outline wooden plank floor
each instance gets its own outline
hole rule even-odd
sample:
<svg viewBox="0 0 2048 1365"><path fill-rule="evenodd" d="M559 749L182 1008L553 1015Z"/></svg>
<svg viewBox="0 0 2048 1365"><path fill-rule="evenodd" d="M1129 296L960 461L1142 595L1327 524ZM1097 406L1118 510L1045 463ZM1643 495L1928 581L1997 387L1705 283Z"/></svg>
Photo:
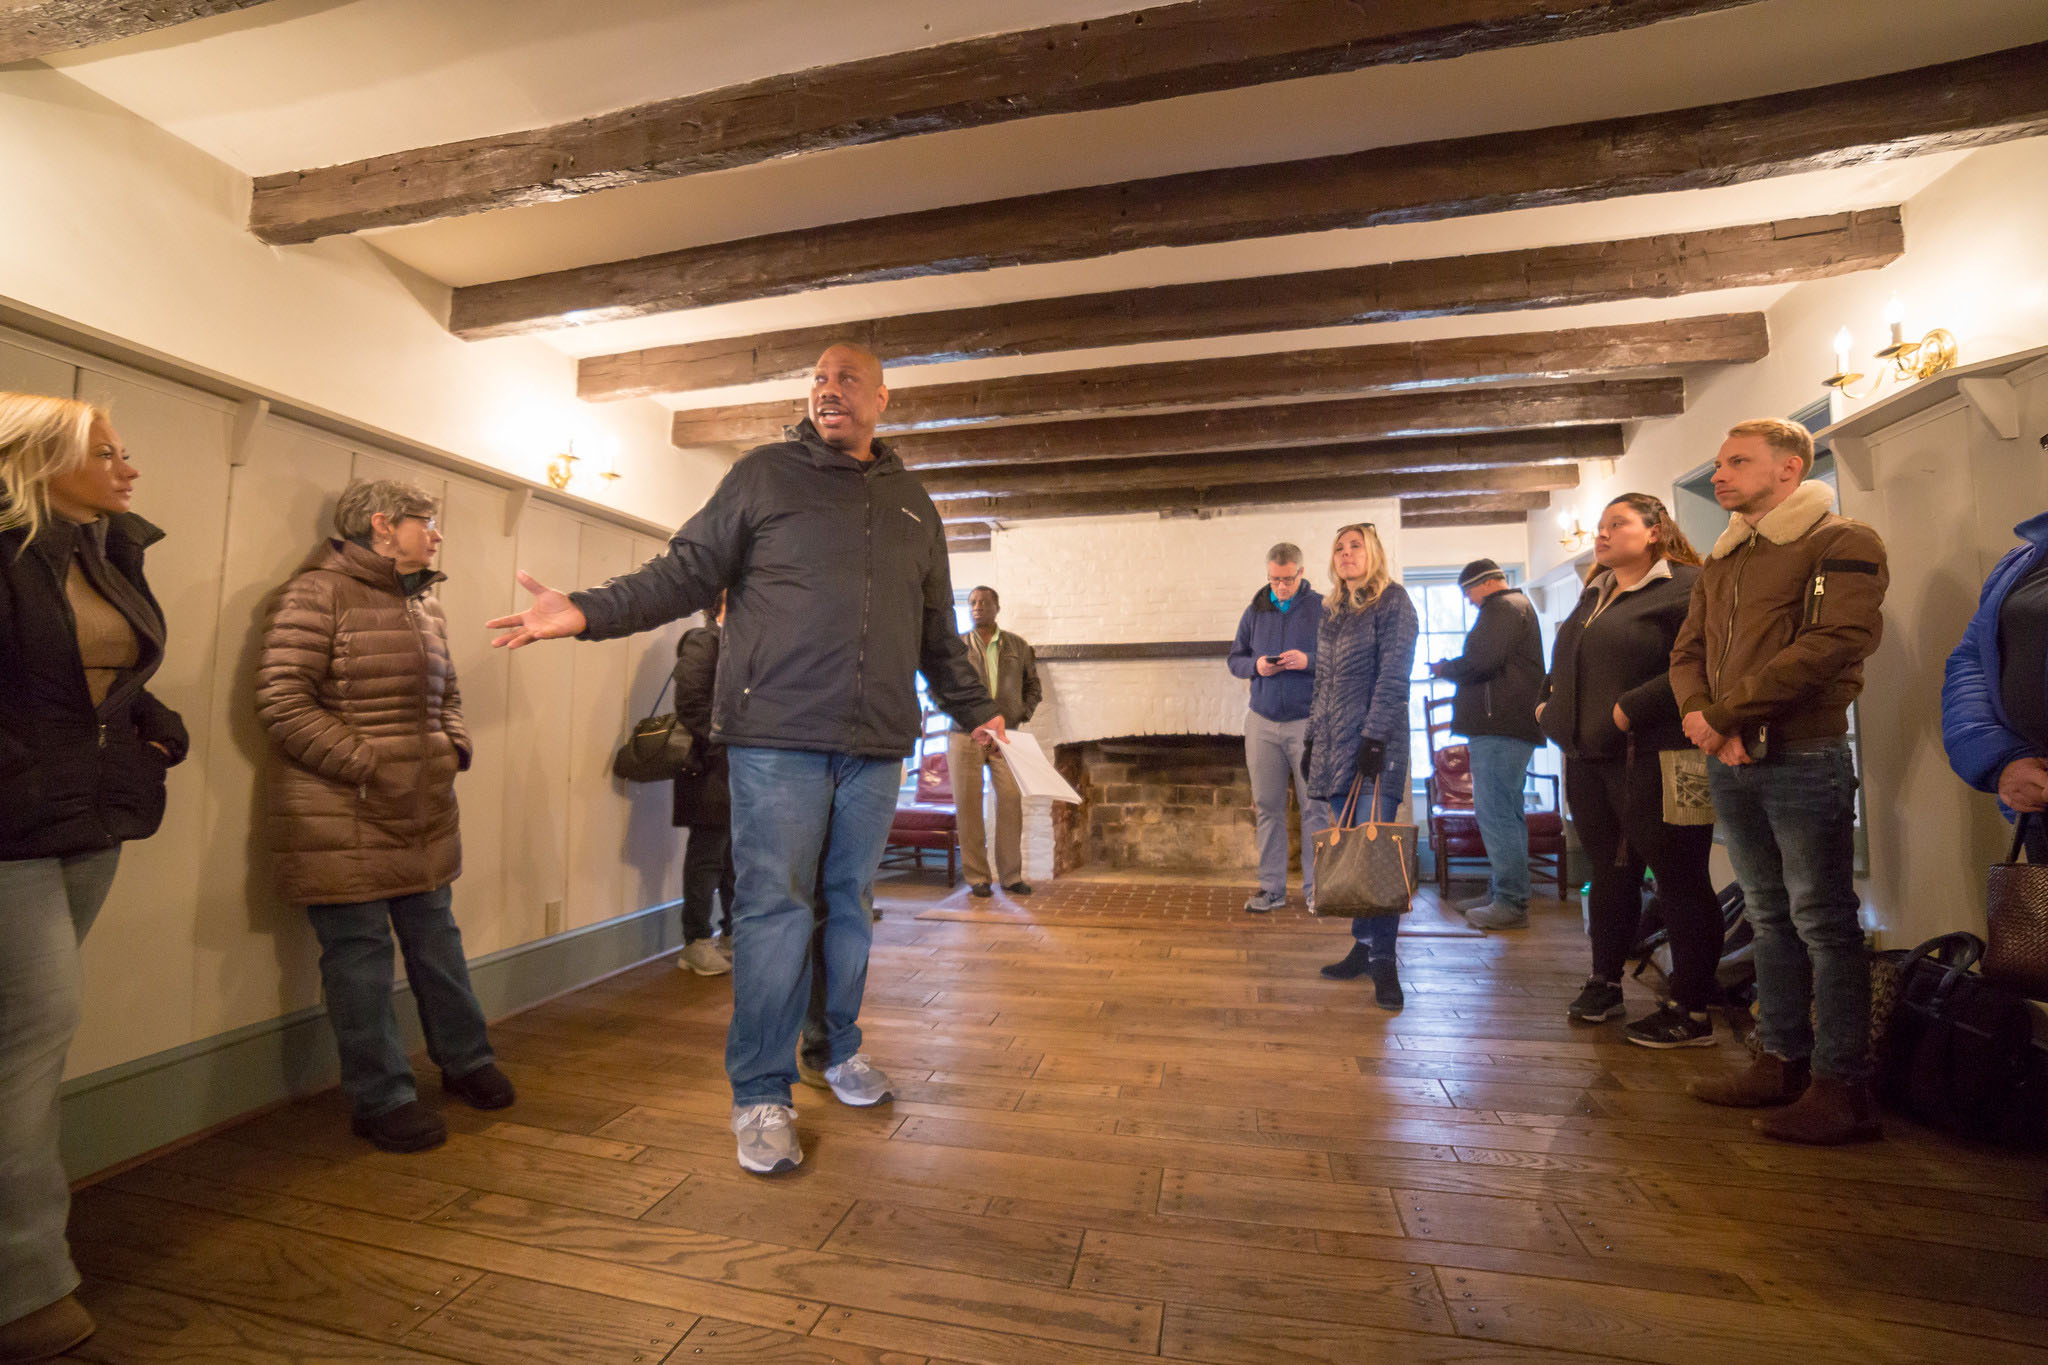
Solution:
<svg viewBox="0 0 2048 1365"><path fill-rule="evenodd" d="M649 964L497 1025L493 1037L522 1098L498 1115L449 1108L450 1143L428 1154L384 1155L351 1138L334 1093L269 1114L79 1192L72 1237L100 1333L72 1359L111 1362L888 1362L1588 1362L2048 1361L2048 1172L2041 1161L1967 1149L1893 1119L1888 1142L1839 1152L1784 1148L1682 1093L1687 1079L1740 1064L1740 1045L1656 1055L1563 1019L1586 968L1577 907L1539 901L1530 932L1474 937L1426 903L1402 947L1409 1008L1391 1017L1370 1006L1370 985L1324 981L1315 969L1345 947L1343 926L1291 911L1251 918L1237 889L1063 881L1025 902L885 881L866 1009L867 1049L899 1084L896 1103L860 1112L798 1089L804 1166L766 1181L736 1169L721 1058L731 984Z"/></svg>

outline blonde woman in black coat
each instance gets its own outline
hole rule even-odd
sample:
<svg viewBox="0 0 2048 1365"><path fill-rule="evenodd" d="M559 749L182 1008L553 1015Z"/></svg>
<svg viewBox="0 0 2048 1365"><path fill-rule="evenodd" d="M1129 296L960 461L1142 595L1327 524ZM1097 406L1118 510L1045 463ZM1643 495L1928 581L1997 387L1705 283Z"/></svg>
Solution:
<svg viewBox="0 0 2048 1365"><path fill-rule="evenodd" d="M1557 637L1539 716L1545 734L1564 750L1567 799L1591 868L1589 919L1594 974L1566 1012L1573 1021L1598 1024L1625 1012L1620 984L1629 950L1638 939L1644 866L1653 871L1673 954L1672 999L1624 1030L1630 1042L1658 1049L1714 1045L1710 1011L1722 938L1720 913L1708 872L1713 820L1697 750L1686 739L1668 677L1669 655L1700 571L1700 558L1657 497L1631 492L1605 507L1595 538L1596 570Z"/></svg>
<svg viewBox="0 0 2048 1365"><path fill-rule="evenodd" d="M0 1160L0 1360L36 1360L64 1353L91 1334L93 1322L71 1293L80 1282L65 1240L69 1193L59 1150L59 1082L81 1011L79 947L110 890L124 842L152 836L165 812L165 771L187 753L185 726L146 687L166 654L166 620L142 573L143 554L163 533L128 510L137 471L104 410L71 400L0 392Z"/></svg>

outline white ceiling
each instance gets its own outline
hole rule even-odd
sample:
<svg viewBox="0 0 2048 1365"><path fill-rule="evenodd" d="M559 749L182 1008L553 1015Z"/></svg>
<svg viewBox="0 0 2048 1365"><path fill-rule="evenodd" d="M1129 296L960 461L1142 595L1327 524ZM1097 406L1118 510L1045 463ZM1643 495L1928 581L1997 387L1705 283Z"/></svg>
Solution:
<svg viewBox="0 0 2048 1365"><path fill-rule="evenodd" d="M445 284L461 285L818 224L1096 183L1680 107L1824 84L2048 39L2044 0L1952 0L1940 6L1901 6L1889 0L1766 0L1743 8L1612 35L884 143L538 205L365 234L381 251ZM51 60L73 78L252 175L322 165L438 142L529 128L763 76L1004 30L1134 9L1127 0L872 0L834 7L801 0L276 0L254 9ZM1108 258L844 288L562 331L549 339L568 354L585 355L718 336L997 301L1702 228L1900 202L1956 162L1947 154L1726 188L1310 236L1125 253ZM1777 289L1668 300L1126 348L1086 355L1089 365L1274 350L1300 345L1533 329L1767 306ZM925 368L899 378L924 382L1075 367L1070 354ZM684 399L692 405L793 391L773 385Z"/></svg>

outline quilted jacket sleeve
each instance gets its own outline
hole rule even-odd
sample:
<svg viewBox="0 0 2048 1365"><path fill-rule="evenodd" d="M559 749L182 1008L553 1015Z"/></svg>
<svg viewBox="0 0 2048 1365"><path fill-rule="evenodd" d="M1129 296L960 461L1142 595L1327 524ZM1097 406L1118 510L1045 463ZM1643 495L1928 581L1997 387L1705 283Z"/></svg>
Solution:
<svg viewBox="0 0 2048 1365"><path fill-rule="evenodd" d="M175 766L188 756L190 743L187 729L178 713L145 689L138 695L132 711L138 734L144 742L163 746L169 766Z"/></svg>
<svg viewBox="0 0 2048 1365"><path fill-rule="evenodd" d="M450 738L458 757L458 771L467 771L471 765L474 749L473 742L467 731L462 709L462 699L458 676L455 669L451 651L440 711L440 720L444 732ZM447 632L445 616L438 600L429 599L429 609L446 649Z"/></svg>
<svg viewBox="0 0 2048 1365"><path fill-rule="evenodd" d="M321 574L309 573L293 580L282 589L266 628L258 667L256 704L258 716L273 740L290 759L331 780L357 785L370 781L376 763L368 741L320 703L319 686L331 668L337 616L332 585Z"/></svg>
<svg viewBox="0 0 2048 1365"><path fill-rule="evenodd" d="M2004 768L2015 759L2039 754L2037 748L2003 722L1994 699L1998 683L1989 649L1995 646L1998 613L2013 577L2014 559L2027 554L2024 548L2011 552L1992 572L1980 595L1980 603L1961 640L1947 660L1941 702L1944 747L1954 772L1973 788L1994 793Z"/></svg>
<svg viewBox="0 0 2048 1365"><path fill-rule="evenodd" d="M1374 608L1380 615L1379 626L1378 672L1373 685L1370 707L1361 734L1386 741L1389 746L1407 743L1409 723L1408 709L1412 671L1420 621L1411 597L1399 583L1386 588L1381 602Z"/></svg>

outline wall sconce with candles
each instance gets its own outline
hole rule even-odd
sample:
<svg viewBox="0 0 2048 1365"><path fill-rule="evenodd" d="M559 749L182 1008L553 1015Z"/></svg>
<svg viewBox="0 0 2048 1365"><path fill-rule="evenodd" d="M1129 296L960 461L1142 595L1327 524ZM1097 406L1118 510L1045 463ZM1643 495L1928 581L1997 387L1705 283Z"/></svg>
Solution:
<svg viewBox="0 0 2048 1365"><path fill-rule="evenodd" d="M577 474L576 467L582 458L575 453L576 441L572 439L567 442L567 449L549 462L546 468L547 482L558 491L568 491ZM608 488L622 476L617 469L617 454L614 446L610 468L598 474Z"/></svg>
<svg viewBox="0 0 2048 1365"><path fill-rule="evenodd" d="M1560 542L1568 554L1576 555L1585 549L1592 541L1592 533L1583 526L1575 510L1566 509L1559 512L1557 520L1561 531Z"/></svg>
<svg viewBox="0 0 2048 1365"><path fill-rule="evenodd" d="M554 457L546 467L546 473L549 484L555 489L563 491L567 490L574 476L579 457L574 453L574 442L571 440L566 451Z"/></svg>
<svg viewBox="0 0 2048 1365"><path fill-rule="evenodd" d="M1906 342L1903 332L1903 307L1895 294L1886 306L1885 319L1890 331L1890 342L1873 357L1883 363L1860 392L1850 387L1866 375L1849 370L1849 354L1853 339L1845 326L1834 337L1836 372L1823 381L1824 385L1858 401L1876 393L1889 382L1909 383L1931 377L1955 365L1958 350L1953 335L1944 329L1934 328L1917 341Z"/></svg>

